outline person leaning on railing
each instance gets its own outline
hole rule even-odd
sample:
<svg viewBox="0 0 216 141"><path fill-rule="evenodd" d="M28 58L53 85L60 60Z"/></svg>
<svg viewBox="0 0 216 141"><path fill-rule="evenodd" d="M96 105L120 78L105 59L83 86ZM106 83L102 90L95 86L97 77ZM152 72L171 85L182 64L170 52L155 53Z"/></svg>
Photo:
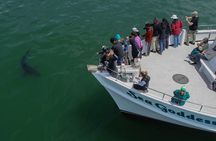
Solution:
<svg viewBox="0 0 216 141"><path fill-rule="evenodd" d="M188 93L185 87L181 87L181 89L177 90L174 91L174 96L172 97L171 102L177 105L182 106L184 105L186 100L190 98L190 96L189 91Z"/></svg>
<svg viewBox="0 0 216 141"><path fill-rule="evenodd" d="M209 45L208 44L208 38L204 38L201 42L197 44L197 47L192 50L192 51L189 55L190 60L193 60L196 54L202 53L203 51L207 50Z"/></svg>
<svg viewBox="0 0 216 141"><path fill-rule="evenodd" d="M194 62L190 64L196 64L200 62L200 59L208 60L208 61L215 57L216 55L216 46L212 47L214 48L208 48L208 49L203 51L202 53L197 53L199 54L194 55L194 59L192 61Z"/></svg>

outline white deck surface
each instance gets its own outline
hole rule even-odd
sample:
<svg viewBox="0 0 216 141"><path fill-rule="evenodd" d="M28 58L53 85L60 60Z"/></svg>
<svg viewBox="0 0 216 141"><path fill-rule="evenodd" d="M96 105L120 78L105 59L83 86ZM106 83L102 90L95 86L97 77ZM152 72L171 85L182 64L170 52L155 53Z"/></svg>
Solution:
<svg viewBox="0 0 216 141"><path fill-rule="evenodd" d="M140 62L142 70L146 70L148 71L151 78L150 82L149 87L167 94L172 95L174 90L181 88L182 84L179 84L175 82L171 77L175 74L182 74L188 77L189 79L189 83L185 85L186 88L190 94L190 99L189 97L188 101L203 105L211 106L215 107L215 109L203 109L203 111L205 111L209 113L216 113L216 92L213 91L209 89L205 80L195 67L194 65L191 65L187 62L184 60L189 60L187 57L188 55L192 50L195 46L186 46L184 45L177 48L170 47L164 51L162 55L160 55L157 53L152 53L151 52L149 56L144 56L141 60ZM201 106L199 106L195 108L199 108Z"/></svg>

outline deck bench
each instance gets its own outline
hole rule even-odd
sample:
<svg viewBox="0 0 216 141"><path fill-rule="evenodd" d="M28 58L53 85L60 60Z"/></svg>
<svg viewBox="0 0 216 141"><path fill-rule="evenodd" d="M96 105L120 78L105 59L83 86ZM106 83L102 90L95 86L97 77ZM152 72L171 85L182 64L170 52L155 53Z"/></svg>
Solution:
<svg viewBox="0 0 216 141"><path fill-rule="evenodd" d="M210 87L214 90L215 88L216 90L216 88L213 87L213 83L215 85L214 83L216 83L216 56L210 60L208 60L200 59L201 65L199 69L200 72L203 72L207 79L208 79Z"/></svg>

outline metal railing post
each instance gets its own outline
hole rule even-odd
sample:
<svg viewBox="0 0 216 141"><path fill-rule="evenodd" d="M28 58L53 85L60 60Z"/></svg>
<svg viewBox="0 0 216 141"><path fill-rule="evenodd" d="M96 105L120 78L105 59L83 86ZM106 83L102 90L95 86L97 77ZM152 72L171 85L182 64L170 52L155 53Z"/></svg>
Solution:
<svg viewBox="0 0 216 141"><path fill-rule="evenodd" d="M201 111L203 107L203 105L201 105L199 112L201 112Z"/></svg>

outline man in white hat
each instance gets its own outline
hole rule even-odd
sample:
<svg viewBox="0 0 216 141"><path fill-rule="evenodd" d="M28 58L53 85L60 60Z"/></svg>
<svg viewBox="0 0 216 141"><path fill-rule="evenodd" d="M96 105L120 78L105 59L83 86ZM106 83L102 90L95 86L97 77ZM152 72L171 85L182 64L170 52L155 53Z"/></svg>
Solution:
<svg viewBox="0 0 216 141"><path fill-rule="evenodd" d="M195 44L196 39L196 35L198 27L198 19L199 21L198 13L197 11L193 11L191 14L193 15L190 17L186 16L186 21L188 22L189 30L187 32L186 40L185 44L188 45L190 44L188 43ZM192 36L192 40L193 41L189 42L189 37Z"/></svg>
<svg viewBox="0 0 216 141"><path fill-rule="evenodd" d="M178 46L180 43L180 35L182 31L183 24L181 20L179 19L178 19L177 15L172 15L172 17L171 17L173 20L171 24L171 32L174 38L172 39L174 39L173 44L174 42L174 47L178 47Z"/></svg>

